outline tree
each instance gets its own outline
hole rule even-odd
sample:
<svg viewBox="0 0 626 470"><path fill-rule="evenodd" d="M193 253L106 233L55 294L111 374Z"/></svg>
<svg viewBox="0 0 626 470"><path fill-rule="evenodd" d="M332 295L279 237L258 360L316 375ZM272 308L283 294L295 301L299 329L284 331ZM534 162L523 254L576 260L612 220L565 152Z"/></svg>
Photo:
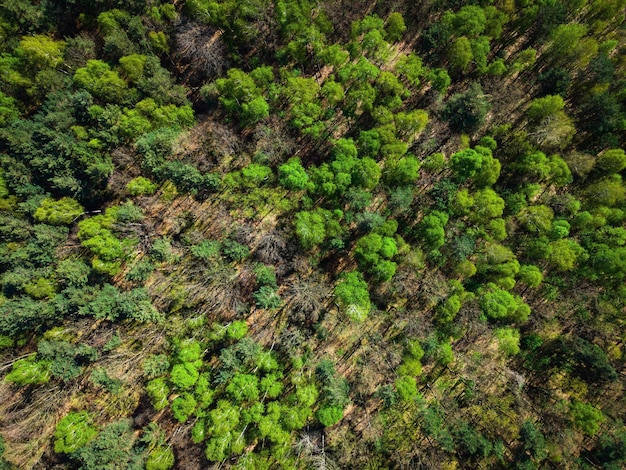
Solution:
<svg viewBox="0 0 626 470"><path fill-rule="evenodd" d="M60 453L72 454L83 448L98 435L98 430L93 424L93 419L87 411L82 411L78 412L72 412L68 414L57 424L54 435L55 438L54 447L55 452Z"/></svg>
<svg viewBox="0 0 626 470"><path fill-rule="evenodd" d="M546 442L543 433L529 420L525 420L520 429L520 438L524 444L524 449L528 451L535 461L539 462L547 457Z"/></svg>
<svg viewBox="0 0 626 470"><path fill-rule="evenodd" d="M520 322L525 322L530 312L527 306L509 292L504 290L492 283L488 283L482 291L480 296L479 303L483 312L489 319L496 320L506 320Z"/></svg>
<svg viewBox="0 0 626 470"><path fill-rule="evenodd" d="M588 205L593 207L604 206L612 207L622 202L626 199L626 189L623 185L621 175L615 174L588 185L585 189L583 193L585 201Z"/></svg>
<svg viewBox="0 0 626 470"><path fill-rule="evenodd" d="M580 429L585 434L592 437L596 435L599 430L600 426L605 420L605 418L602 411L589 404L576 400L570 404L570 413L576 427Z"/></svg>
<svg viewBox="0 0 626 470"><path fill-rule="evenodd" d="M323 426L328 427L332 426L340 421L343 417L343 408L335 406L322 406L317 413L317 417L319 421Z"/></svg>
<svg viewBox="0 0 626 470"><path fill-rule="evenodd" d="M563 110L564 106L564 99L559 95L549 95L544 97L535 99L531 102L527 112L527 116L531 121L538 122Z"/></svg>
<svg viewBox="0 0 626 470"><path fill-rule="evenodd" d="M494 334L498 341L498 346L500 351L506 355L510 356L518 354L520 350L519 344L520 340L520 334L517 329L509 328L500 328L495 330Z"/></svg>
<svg viewBox="0 0 626 470"><path fill-rule="evenodd" d="M245 374L235 374L226 388L226 391L235 401L240 402L244 401L253 402L259 398L259 389L258 387L259 383L258 379L255 375Z"/></svg>
<svg viewBox="0 0 626 470"><path fill-rule="evenodd" d="M461 36L452 43L448 52L448 57L450 68L453 73L460 73L466 70L473 58L471 43L465 36Z"/></svg>
<svg viewBox="0 0 626 470"><path fill-rule="evenodd" d="M554 215L553 210L549 207L545 205L537 205L533 206L529 206L521 210L517 215L517 220L528 232L539 235L548 233L552 226L552 222Z"/></svg>
<svg viewBox="0 0 626 470"><path fill-rule="evenodd" d="M353 271L343 275L339 283L335 286L334 293L335 297L340 308L347 314L349 318L355 321L362 321L367 315L371 309L371 305L367 283L365 282L361 273L357 271Z"/></svg>
<svg viewBox="0 0 626 470"><path fill-rule="evenodd" d="M451 83L451 79L446 69L438 68L430 69L430 73L428 74L428 78L433 88L441 94L445 94L447 90Z"/></svg>
<svg viewBox="0 0 626 470"><path fill-rule="evenodd" d="M116 71L113 71L107 63L100 60L88 60L86 66L78 69L74 75L74 82L79 86L83 88L96 97L106 102L121 103L127 102L128 93L127 92L128 88L126 82L120 77Z"/></svg>
<svg viewBox="0 0 626 470"><path fill-rule="evenodd" d="M381 170L376 161L372 158L364 157L358 161L351 174L351 180L356 184L367 190L371 190L375 188L380 180Z"/></svg>
<svg viewBox="0 0 626 470"><path fill-rule="evenodd" d="M386 23L386 34L388 41L395 42L400 40L407 29L403 18L401 14L397 12L393 12L388 16Z"/></svg>
<svg viewBox="0 0 626 470"><path fill-rule="evenodd" d="M573 270L579 260L587 258L586 252L576 241L569 239L561 239L550 243L550 253L547 258L549 265L559 271L569 271Z"/></svg>
<svg viewBox="0 0 626 470"><path fill-rule="evenodd" d="M38 361L33 355L31 357L20 359L13 363L11 372L6 375L5 379L7 382L16 384L22 386L33 384L42 384L47 382L51 379L50 365L50 361Z"/></svg>
<svg viewBox="0 0 626 470"><path fill-rule="evenodd" d="M395 380L395 386L399 398L404 401L410 401L417 400L420 396L417 390L416 378L408 376L404 376L399 378Z"/></svg>
<svg viewBox="0 0 626 470"><path fill-rule="evenodd" d="M174 418L178 420L181 423L185 423L194 411L197 405L196 400L192 394L188 393L183 393L183 394L175 398L172 403L171 407Z"/></svg>
<svg viewBox="0 0 626 470"><path fill-rule="evenodd" d="M598 158L595 168L604 174L609 174L618 173L626 168L626 152L622 149L611 149L602 153Z"/></svg>
<svg viewBox="0 0 626 470"><path fill-rule="evenodd" d="M483 124L486 116L491 107L481 87L477 82L473 82L466 92L453 95L443 109L443 116L450 124L453 129L460 132L474 132Z"/></svg>
<svg viewBox="0 0 626 470"><path fill-rule="evenodd" d="M409 53L408 55L404 55L399 58L395 65L396 70L400 76L402 78L412 86L419 86L421 77L426 75L426 70L424 70L421 58L413 53Z"/></svg>
<svg viewBox="0 0 626 470"><path fill-rule="evenodd" d="M535 288L539 286L543 280L543 275L540 269L533 265L521 265L518 273L518 277L520 282L531 288Z"/></svg>
<svg viewBox="0 0 626 470"><path fill-rule="evenodd" d="M303 167L299 158L293 157L284 164L278 167L278 178L280 183L286 188L296 190L308 189L310 186L308 175Z"/></svg>
<svg viewBox="0 0 626 470"><path fill-rule="evenodd" d="M385 179L388 184L395 186L402 186L410 184L416 181L419 175L420 163L414 156L405 156L394 162L388 162L385 168Z"/></svg>
<svg viewBox="0 0 626 470"><path fill-rule="evenodd" d="M173 365L170 381L178 388L182 390L190 389L195 384L199 377L199 372L194 364L190 362L183 362L185 363Z"/></svg>
<svg viewBox="0 0 626 470"><path fill-rule="evenodd" d="M417 232L431 250L435 250L439 248L444 244L445 234L444 228L449 219L448 215L442 212L434 211L433 212L425 216L419 224L418 227Z"/></svg>
<svg viewBox="0 0 626 470"><path fill-rule="evenodd" d="M458 35L466 35L472 37L480 35L485 29L487 20L485 12L481 7L472 5L467 5L462 7L456 14L451 15L451 23L454 32ZM444 15L444 21L446 21L446 17Z"/></svg>
<svg viewBox="0 0 626 470"><path fill-rule="evenodd" d="M326 235L324 218L318 212L303 211L297 213L295 216L295 232L301 245L306 249L309 249L323 242Z"/></svg>
<svg viewBox="0 0 626 470"><path fill-rule="evenodd" d="M24 59L28 62L30 66L37 70L48 68L54 68L60 65L63 61L63 52L65 45L65 41L56 41L45 35L36 35L32 36L26 36L21 39L15 53Z"/></svg>
<svg viewBox="0 0 626 470"><path fill-rule="evenodd" d="M483 156L481 155L473 149L466 149L455 153L450 158L450 163L453 171L458 178L462 180L465 180L473 176L482 168Z"/></svg>
<svg viewBox="0 0 626 470"><path fill-rule="evenodd" d="M175 462L175 458L174 453L171 447L159 446L150 451L148 455L145 465L146 470L168 470L173 467Z"/></svg>

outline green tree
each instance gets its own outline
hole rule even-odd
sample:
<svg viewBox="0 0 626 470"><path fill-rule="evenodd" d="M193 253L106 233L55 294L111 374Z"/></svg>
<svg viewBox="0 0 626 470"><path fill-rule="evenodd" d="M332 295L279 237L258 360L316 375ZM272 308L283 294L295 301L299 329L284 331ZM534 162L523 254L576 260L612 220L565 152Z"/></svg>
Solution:
<svg viewBox="0 0 626 470"><path fill-rule="evenodd" d="M305 170L302 166L300 159L296 157L292 157L284 164L278 167L278 177L279 181L285 188L295 190L310 189L310 184L308 176Z"/></svg>
<svg viewBox="0 0 626 470"><path fill-rule="evenodd" d="M473 176L482 168L483 156L481 155L473 149L466 149L455 153L450 158L450 163L453 171L458 178L462 180L465 180Z"/></svg>
<svg viewBox="0 0 626 470"><path fill-rule="evenodd" d="M258 387L259 383L258 379L255 375L245 374L235 374L226 388L226 391L235 401L240 402L244 401L253 402L259 398L259 389Z"/></svg>
<svg viewBox="0 0 626 470"><path fill-rule="evenodd" d="M513 318L520 307L520 302L511 293L496 286L495 284L490 283L485 286L482 292L479 301L482 310L489 319L497 320L502 319Z"/></svg>
<svg viewBox="0 0 626 470"><path fill-rule="evenodd" d="M151 450L147 458L145 465L146 470L168 470L174 466L175 462L175 458L174 453L171 447L159 446Z"/></svg>
<svg viewBox="0 0 626 470"><path fill-rule="evenodd" d="M520 342L520 334L517 329L509 328L500 328L495 330L494 334L498 341L498 346L500 351L506 355L510 356L518 354L520 350L519 344Z"/></svg>
<svg viewBox="0 0 626 470"><path fill-rule="evenodd" d="M437 211L433 211L433 212L425 216L418 225L417 232L419 236L423 239L425 244L432 250L436 250L444 244L445 238L445 227L450 217L445 213Z"/></svg>
<svg viewBox="0 0 626 470"><path fill-rule="evenodd" d="M197 405L197 403L193 395L189 393L184 393L173 400L171 407L173 415L175 419L182 423L186 422L191 415L194 411Z"/></svg>
<svg viewBox="0 0 626 470"><path fill-rule="evenodd" d="M471 43L467 37L461 36L453 42L448 51L448 59L450 66L450 70L454 73L460 73L466 70L473 58Z"/></svg>
<svg viewBox="0 0 626 470"><path fill-rule="evenodd" d="M519 281L531 288L535 288L539 286L543 280L543 275L540 269L533 265L521 265L518 274Z"/></svg>
<svg viewBox="0 0 626 470"><path fill-rule="evenodd" d="M466 92L453 95L443 109L443 116L450 124L453 129L460 132L475 132L484 122L485 118L491 107L489 102L481 87L477 82L473 82Z"/></svg>
<svg viewBox="0 0 626 470"><path fill-rule="evenodd" d="M400 40L407 29L405 24L404 19L401 14L397 12L393 12L388 16L386 23L386 34L388 41L395 42Z"/></svg>
<svg viewBox="0 0 626 470"><path fill-rule="evenodd" d="M570 413L576 427L580 429L585 434L592 437L596 435L600 428L600 425L605 421L605 417L602 412L602 411L589 404L576 400L570 404Z"/></svg>
<svg viewBox="0 0 626 470"><path fill-rule="evenodd" d="M108 64L100 60L88 60L86 66L81 68L77 69L74 75L74 82L79 86L83 88L96 97L106 102L120 103L124 103L128 101L128 88L126 82L120 77L116 71L112 70Z"/></svg>
<svg viewBox="0 0 626 470"><path fill-rule="evenodd" d="M362 321L367 315L371 308L371 303L367 283L364 281L361 273L357 271L353 271L343 275L339 283L335 286L334 293L336 299L339 306L347 315L351 319L355 321Z"/></svg>
<svg viewBox="0 0 626 470"><path fill-rule="evenodd" d="M604 174L609 174L618 173L626 168L626 152L622 149L611 149L602 153L598 158L595 169Z"/></svg>
<svg viewBox="0 0 626 470"><path fill-rule="evenodd" d="M68 414L57 424L54 435L54 448L55 452L60 453L72 454L83 448L98 435L98 430L93 424L93 419L87 411L81 411L79 412L72 412Z"/></svg>
<svg viewBox="0 0 626 470"><path fill-rule="evenodd" d="M320 408L317 413L317 417L319 421L323 426L328 427L332 426L340 421L343 417L343 407L331 406L326 405Z"/></svg>

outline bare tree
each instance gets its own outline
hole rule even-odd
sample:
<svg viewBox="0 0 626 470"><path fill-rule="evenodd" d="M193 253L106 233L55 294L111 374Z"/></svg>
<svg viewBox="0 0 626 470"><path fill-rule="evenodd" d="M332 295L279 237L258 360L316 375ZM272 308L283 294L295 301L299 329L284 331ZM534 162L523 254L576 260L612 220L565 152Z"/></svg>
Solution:
<svg viewBox="0 0 626 470"><path fill-rule="evenodd" d="M177 47L175 48L177 56L186 66L187 71L195 73L202 79L213 79L222 75L228 67L228 63L227 59L228 55L226 47L221 37L221 31L193 22L180 22L177 28L175 39Z"/></svg>
<svg viewBox="0 0 626 470"><path fill-rule="evenodd" d="M285 293L285 298L289 299L288 310L290 319L296 323L311 325L317 322L321 313L325 307L330 288L319 276L313 274L307 277L303 277L293 281L289 284Z"/></svg>

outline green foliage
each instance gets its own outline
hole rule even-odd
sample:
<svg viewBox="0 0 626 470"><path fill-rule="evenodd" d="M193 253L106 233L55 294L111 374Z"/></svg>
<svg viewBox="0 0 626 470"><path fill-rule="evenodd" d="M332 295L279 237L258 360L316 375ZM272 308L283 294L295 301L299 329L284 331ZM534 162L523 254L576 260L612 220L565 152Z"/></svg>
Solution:
<svg viewBox="0 0 626 470"><path fill-rule="evenodd" d="M254 292L253 296L258 307L265 309L275 309L281 306L281 300L275 288L271 286L265 285L259 288L256 292Z"/></svg>
<svg viewBox="0 0 626 470"><path fill-rule="evenodd" d="M371 304L367 284L363 279L362 274L356 270L343 275L341 279L334 289L334 294L340 307L347 316L354 321L362 321L368 314L371 308Z"/></svg>
<svg viewBox="0 0 626 470"><path fill-rule="evenodd" d="M415 400L419 398L419 394L417 390L416 379L413 377L405 377L407 376L396 379L395 383L395 387L397 391L399 398L404 401L411 401Z"/></svg>
<svg viewBox="0 0 626 470"><path fill-rule="evenodd" d="M445 232L444 228L450 217L445 213L438 211L433 211L433 212L425 216L419 224L418 227L418 233L428 248L435 250L439 248L444 244Z"/></svg>
<svg viewBox="0 0 626 470"><path fill-rule="evenodd" d="M126 82L120 77L116 71L112 70L108 64L100 60L88 60L86 66L81 68L77 69L74 75L74 82L94 96L106 102L123 103L127 102L127 94L128 88Z"/></svg>
<svg viewBox="0 0 626 470"><path fill-rule="evenodd" d="M498 346L500 351L506 355L510 356L518 354L520 350L519 344L520 342L520 335L518 330L511 328L500 328L495 330L494 334L498 341Z"/></svg>
<svg viewBox="0 0 626 470"><path fill-rule="evenodd" d="M42 384L49 381L51 375L49 362L45 361L37 361L33 355L31 357L20 359L13 363L12 370L5 377L5 381L21 386L33 384Z"/></svg>
<svg viewBox="0 0 626 470"><path fill-rule="evenodd" d="M610 174L617 173L626 168L626 152L622 149L611 149L602 153L599 157L596 164L596 168L605 174Z"/></svg>
<svg viewBox="0 0 626 470"><path fill-rule="evenodd" d="M163 378L158 378L150 381L146 386L146 391L155 410L159 411L165 408L169 403L168 398L170 391L165 379Z"/></svg>
<svg viewBox="0 0 626 470"><path fill-rule="evenodd" d="M453 95L445 106L443 112L443 117L448 120L452 128L460 132L475 132L484 122L485 118L491 107L479 83L473 82L466 92Z"/></svg>
<svg viewBox="0 0 626 470"><path fill-rule="evenodd" d="M451 71L454 73L464 72L467 68L473 58L471 43L466 36L461 36L452 43L448 52L448 57Z"/></svg>
<svg viewBox="0 0 626 470"><path fill-rule="evenodd" d="M310 184L308 176L301 164L301 162L297 157L293 157L278 168L278 177L279 181L285 188L295 190L310 189Z"/></svg>
<svg viewBox="0 0 626 470"><path fill-rule="evenodd" d="M252 77L239 69L232 68L227 71L227 78L222 78L215 81L216 88L220 96L219 100L229 114L239 117L244 126L251 125L269 116L269 105L262 95L260 90Z"/></svg>
<svg viewBox="0 0 626 470"><path fill-rule="evenodd" d="M489 283L481 294L479 300L480 305L483 312L489 319L496 320L505 320L520 322L525 322L530 313L521 301L509 292L500 288L494 284Z"/></svg>
<svg viewBox="0 0 626 470"><path fill-rule="evenodd" d="M143 370L146 377L151 379L162 376L168 371L170 367L170 363L167 355L163 354L159 354L157 355L152 355L145 359L142 365Z"/></svg>
<svg viewBox="0 0 626 470"><path fill-rule="evenodd" d="M171 447L159 446L150 451L147 458L145 465L146 470L168 470L173 467L175 462L175 458L174 453Z"/></svg>
<svg viewBox="0 0 626 470"><path fill-rule="evenodd" d="M246 335L248 331L248 327L245 321L234 321L228 325L227 330L226 328L226 333L229 338L233 340L238 340L242 339Z"/></svg>
<svg viewBox="0 0 626 470"><path fill-rule="evenodd" d="M247 247L231 239L226 239L222 244L222 252L226 258L233 262L237 262L241 261L249 256L250 252Z"/></svg>
<svg viewBox="0 0 626 470"><path fill-rule="evenodd" d="M189 393L184 393L173 400L171 407L173 415L175 419L182 423L186 422L196 408L197 403L193 395Z"/></svg>
<svg viewBox="0 0 626 470"><path fill-rule="evenodd" d="M57 425L54 434L54 452L61 453L71 454L76 452L83 448L98 435L98 431L93 422L91 415L85 411L71 412L61 419Z"/></svg>
<svg viewBox="0 0 626 470"><path fill-rule="evenodd" d="M605 421L605 417L601 411L590 404L575 400L570 405L570 413L576 427L580 429L585 434L589 436L594 436L599 430L601 424Z"/></svg>
<svg viewBox="0 0 626 470"><path fill-rule="evenodd" d="M401 14L397 12L393 12L388 16L386 23L386 31L387 39L392 42L399 41L407 29L405 24L404 19Z"/></svg>
<svg viewBox="0 0 626 470"><path fill-rule="evenodd" d="M156 184L152 183L149 179L142 177L138 177L133 179L126 184L126 189L131 196L136 196L151 195L155 193L157 188Z"/></svg>
<svg viewBox="0 0 626 470"><path fill-rule="evenodd" d="M519 281L531 288L535 288L539 286L543 280L543 275L540 269L533 265L521 265L518 274Z"/></svg>
<svg viewBox="0 0 626 470"><path fill-rule="evenodd" d="M483 157L473 149L467 149L454 153L450 158L450 163L453 171L460 179L464 180L474 176L482 167Z"/></svg>
<svg viewBox="0 0 626 470"><path fill-rule="evenodd" d="M182 390L186 390L192 388L200 376L195 364L188 362L183 363L174 365L172 369L170 379L173 385Z"/></svg>
<svg viewBox="0 0 626 470"><path fill-rule="evenodd" d="M258 379L255 375L245 374L235 374L226 388L226 392L237 402L241 402L245 401L252 402L256 401L259 397Z"/></svg>
<svg viewBox="0 0 626 470"><path fill-rule="evenodd" d="M317 415L317 419L323 426L328 427L332 426L340 421L343 417L343 410L341 407L333 406L323 406L318 410Z"/></svg>
<svg viewBox="0 0 626 470"><path fill-rule="evenodd" d="M73 199L65 197L57 201L50 199L46 199L42 200L41 204L34 214L35 219L41 222L49 223L53 225L70 224L83 213L84 209L78 202Z"/></svg>

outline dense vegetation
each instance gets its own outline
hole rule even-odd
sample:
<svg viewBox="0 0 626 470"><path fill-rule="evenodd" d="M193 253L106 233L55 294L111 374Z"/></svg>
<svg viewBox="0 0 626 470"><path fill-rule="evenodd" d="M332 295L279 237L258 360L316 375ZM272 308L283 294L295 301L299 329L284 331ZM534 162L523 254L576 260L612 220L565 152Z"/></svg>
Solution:
<svg viewBox="0 0 626 470"><path fill-rule="evenodd" d="M536 468L617 469L626 467L625 339L626 280L626 0L429 0L389 2L282 0L135 0L9 1L0 3L0 401L0 468L227 468L250 469L299 468Z"/></svg>

